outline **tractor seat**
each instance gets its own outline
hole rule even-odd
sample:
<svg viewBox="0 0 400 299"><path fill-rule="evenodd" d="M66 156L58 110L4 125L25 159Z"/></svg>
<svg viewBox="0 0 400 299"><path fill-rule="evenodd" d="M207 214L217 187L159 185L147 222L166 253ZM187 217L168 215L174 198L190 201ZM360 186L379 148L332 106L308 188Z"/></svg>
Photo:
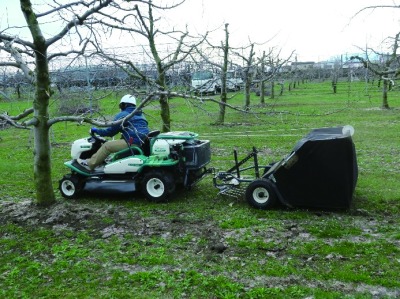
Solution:
<svg viewBox="0 0 400 299"><path fill-rule="evenodd" d="M159 135L160 133L160 131L159 130L156 130L149 132L146 137L142 146L142 149L145 156L150 156L150 142L151 138L153 138Z"/></svg>

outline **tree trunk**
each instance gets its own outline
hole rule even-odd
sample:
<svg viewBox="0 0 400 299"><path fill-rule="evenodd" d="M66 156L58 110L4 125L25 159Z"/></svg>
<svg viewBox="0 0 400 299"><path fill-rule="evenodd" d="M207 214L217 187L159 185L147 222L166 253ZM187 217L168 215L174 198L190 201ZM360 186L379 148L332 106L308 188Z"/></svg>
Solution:
<svg viewBox="0 0 400 299"><path fill-rule="evenodd" d="M224 124L225 118L226 107L227 97L227 87L226 89L227 81L226 77L227 75L228 66L229 44L229 37L228 24L225 24L225 44L222 43L222 46L224 54L224 58L222 67L221 71L221 91L220 100L221 102L219 106L219 113L217 119L216 124Z"/></svg>
<svg viewBox="0 0 400 299"><path fill-rule="evenodd" d="M245 110L249 110L250 108L250 87L251 83L250 82L250 78L246 78L245 87Z"/></svg>
<svg viewBox="0 0 400 299"><path fill-rule="evenodd" d="M247 61L246 59L247 64L246 66L245 83L245 110L249 110L250 108L250 89L253 78L253 70L252 70L254 51L254 44L251 44L250 49L249 55Z"/></svg>
<svg viewBox="0 0 400 299"><path fill-rule="evenodd" d="M221 104L219 106L219 112L218 117L216 123L217 124L224 124L225 118L226 105L225 107L224 103L226 103L226 100L227 98L226 91L225 94L221 93Z"/></svg>
<svg viewBox="0 0 400 299"><path fill-rule="evenodd" d="M37 122L34 128L34 165L34 178L36 190L36 203L40 205L49 205L55 202L55 197L51 175L51 151L50 144L49 127L47 122L49 118L49 111L48 111L50 95L50 89L49 70L47 60L47 52L45 48L36 52L36 74L37 78L35 98L33 105L34 111L34 116Z"/></svg>
<svg viewBox="0 0 400 299"><path fill-rule="evenodd" d="M165 77L166 70L159 56L157 51L155 42L153 39L149 39L152 54L157 66L157 71L158 75L157 82L160 91L163 91L167 90L166 81L166 75ZM159 100L160 106L160 114L162 122L161 132L170 132L171 128L170 109L167 95L161 95Z"/></svg>
<svg viewBox="0 0 400 299"><path fill-rule="evenodd" d="M54 192L52 184L51 167L51 163L49 133L49 129L46 123L46 118L42 117L41 117L43 121L39 121L39 123L34 129L34 180L36 192L36 204L43 206L47 206L52 204L56 201ZM39 114L37 117L39 118Z"/></svg>
<svg viewBox="0 0 400 299"><path fill-rule="evenodd" d="M21 10L24 14L27 23L31 32L35 49L35 63L36 61L35 78L36 90L33 104L35 124L34 125L34 181L36 192L36 204L44 206L51 205L56 201L51 178L51 155L50 144L49 127L48 123L49 117L48 109L50 94L51 96L48 61L46 40L43 36L29 0L21 0Z"/></svg>
<svg viewBox="0 0 400 299"><path fill-rule="evenodd" d="M265 81L262 80L260 86L260 103L263 107L265 104Z"/></svg>
<svg viewBox="0 0 400 299"><path fill-rule="evenodd" d="M165 95L161 95L160 98L160 107L161 111L160 113L162 121L162 126L161 131L164 132L168 132L172 129L171 128L170 109L168 101L168 97Z"/></svg>
<svg viewBox="0 0 400 299"><path fill-rule="evenodd" d="M18 83L16 84L16 88L17 98L20 99L21 97L21 93L20 89L21 85Z"/></svg>
<svg viewBox="0 0 400 299"><path fill-rule="evenodd" d="M336 73L334 73L332 79L332 83L333 93L335 94L337 93L337 89L338 77Z"/></svg>
<svg viewBox="0 0 400 299"><path fill-rule="evenodd" d="M51 151L48 121L49 117L48 106L49 106L50 90L50 83L47 56L47 51L45 47L41 47L36 53L36 88L35 99L33 104L34 110L34 116L37 121L37 123L34 128L34 178L36 191L36 201L38 205L51 205L56 201L52 184L51 171Z"/></svg>
<svg viewBox="0 0 400 299"><path fill-rule="evenodd" d="M270 98L273 99L275 99L275 83L272 79L271 84L271 94Z"/></svg>
<svg viewBox="0 0 400 299"><path fill-rule="evenodd" d="M261 81L260 98L260 103L263 107L265 104L265 81L262 79L264 79L265 69L265 51L263 51L263 54L261 60Z"/></svg>
<svg viewBox="0 0 400 299"><path fill-rule="evenodd" d="M382 97L382 108L385 109L389 109L388 98L388 89L389 81L384 79L383 78L383 82Z"/></svg>

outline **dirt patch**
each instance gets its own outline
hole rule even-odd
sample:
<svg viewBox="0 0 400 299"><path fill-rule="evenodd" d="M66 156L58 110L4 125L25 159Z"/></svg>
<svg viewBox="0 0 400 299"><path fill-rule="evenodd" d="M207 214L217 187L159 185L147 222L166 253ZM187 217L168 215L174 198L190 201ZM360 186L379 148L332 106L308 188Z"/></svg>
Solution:
<svg viewBox="0 0 400 299"><path fill-rule="evenodd" d="M144 216L138 211L133 211L126 207L115 204L101 203L97 205L64 201L59 202L48 208L40 208L28 200L19 202L0 202L0 225L11 222L22 226L47 227L59 232L68 230L77 231L85 231L96 238L106 239L112 237L123 238L127 235L136 238L146 246L153 246L154 237L160 238L167 241L190 236L191 241L180 247L175 249L178 256L182 254L213 263L242 260L242 266L246 267L246 261L242 258L251 250L258 252L263 252L263 258L258 261L260 267L267 264L272 259L282 261L283 264L292 258L289 250L293 245L311 242L317 238L309 233L306 228L310 223L300 222L294 219L282 219L280 228L272 227L260 230L253 228L223 229L211 219L197 219L194 214L187 211L152 210ZM369 285L362 283L357 284L333 280L316 280L294 275L284 277L262 276L249 278L241 275L241 269L220 274L244 285L248 290L255 287L284 288L296 285L304 285L310 287L353 294L358 293L368 294L373 298L398 298L400 294L400 289ZM383 239L386 237L376 229L392 224L393 220L387 219L380 223L365 211L358 210L348 217L356 217L353 223L375 239ZM332 253L325 256L309 255L300 258L305 267L313 267L313 262L318 260L331 261L347 261L341 254ZM265 242L256 248L250 249L237 245L242 240L264 239ZM315 223L329 217L336 217L339 222L341 215L315 213ZM368 239L361 236L356 238L350 237L351 242L368 243ZM132 267L128 271L146 271L140 266ZM261 223L269 219L259 219ZM400 246L400 241L397 239L397 246ZM171 267L166 265L166 271ZM202 242L198 240L207 240Z"/></svg>
<svg viewBox="0 0 400 299"><path fill-rule="evenodd" d="M206 236L210 243L208 247L211 249L219 244L223 234L221 230L215 224L210 221L202 220L192 220L193 217L186 212L171 212L160 210L153 210L150 214L145 217L141 216L139 212L133 211L121 206L103 204L97 206L79 203L59 202L49 207L45 208L39 207L30 201L24 201L20 202L0 202L0 225L9 222L21 225L32 226L45 226L50 227L56 230L85 230L97 235L97 237L106 238L113 236L118 236L122 237L127 234L142 238L150 238L157 236L166 239L179 236L190 235L200 238Z"/></svg>

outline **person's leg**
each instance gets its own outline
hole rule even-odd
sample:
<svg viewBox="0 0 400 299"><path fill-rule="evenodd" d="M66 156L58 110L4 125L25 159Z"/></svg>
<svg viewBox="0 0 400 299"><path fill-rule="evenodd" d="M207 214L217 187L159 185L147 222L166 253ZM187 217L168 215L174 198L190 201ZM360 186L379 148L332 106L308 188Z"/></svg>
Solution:
<svg viewBox="0 0 400 299"><path fill-rule="evenodd" d="M127 142L123 139L120 139L116 140L112 140L107 142L103 144L97 152L89 159L87 159L87 163L89 166L91 170L92 170L98 166L98 165L102 164L109 154L117 152L124 149L128 147Z"/></svg>

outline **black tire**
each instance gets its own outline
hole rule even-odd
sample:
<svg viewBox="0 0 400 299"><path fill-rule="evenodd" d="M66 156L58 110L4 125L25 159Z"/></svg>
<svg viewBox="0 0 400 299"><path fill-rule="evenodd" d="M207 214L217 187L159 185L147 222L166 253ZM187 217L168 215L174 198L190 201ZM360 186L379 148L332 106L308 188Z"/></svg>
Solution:
<svg viewBox="0 0 400 299"><path fill-rule="evenodd" d="M166 201L170 194L175 191L175 183L173 177L171 173L165 171L155 170L151 170L143 176L141 183L141 190L147 199L153 202L162 202Z"/></svg>
<svg viewBox="0 0 400 299"><path fill-rule="evenodd" d="M257 179L248 185L246 190L245 195L247 201L252 207L265 210L273 208L277 202L277 197L272 184L269 180L263 179Z"/></svg>
<svg viewBox="0 0 400 299"><path fill-rule="evenodd" d="M77 198L77 197L80 193L82 191L83 187L84 184L80 181L78 177L70 175L65 175L59 182L59 189L63 197L69 199Z"/></svg>

